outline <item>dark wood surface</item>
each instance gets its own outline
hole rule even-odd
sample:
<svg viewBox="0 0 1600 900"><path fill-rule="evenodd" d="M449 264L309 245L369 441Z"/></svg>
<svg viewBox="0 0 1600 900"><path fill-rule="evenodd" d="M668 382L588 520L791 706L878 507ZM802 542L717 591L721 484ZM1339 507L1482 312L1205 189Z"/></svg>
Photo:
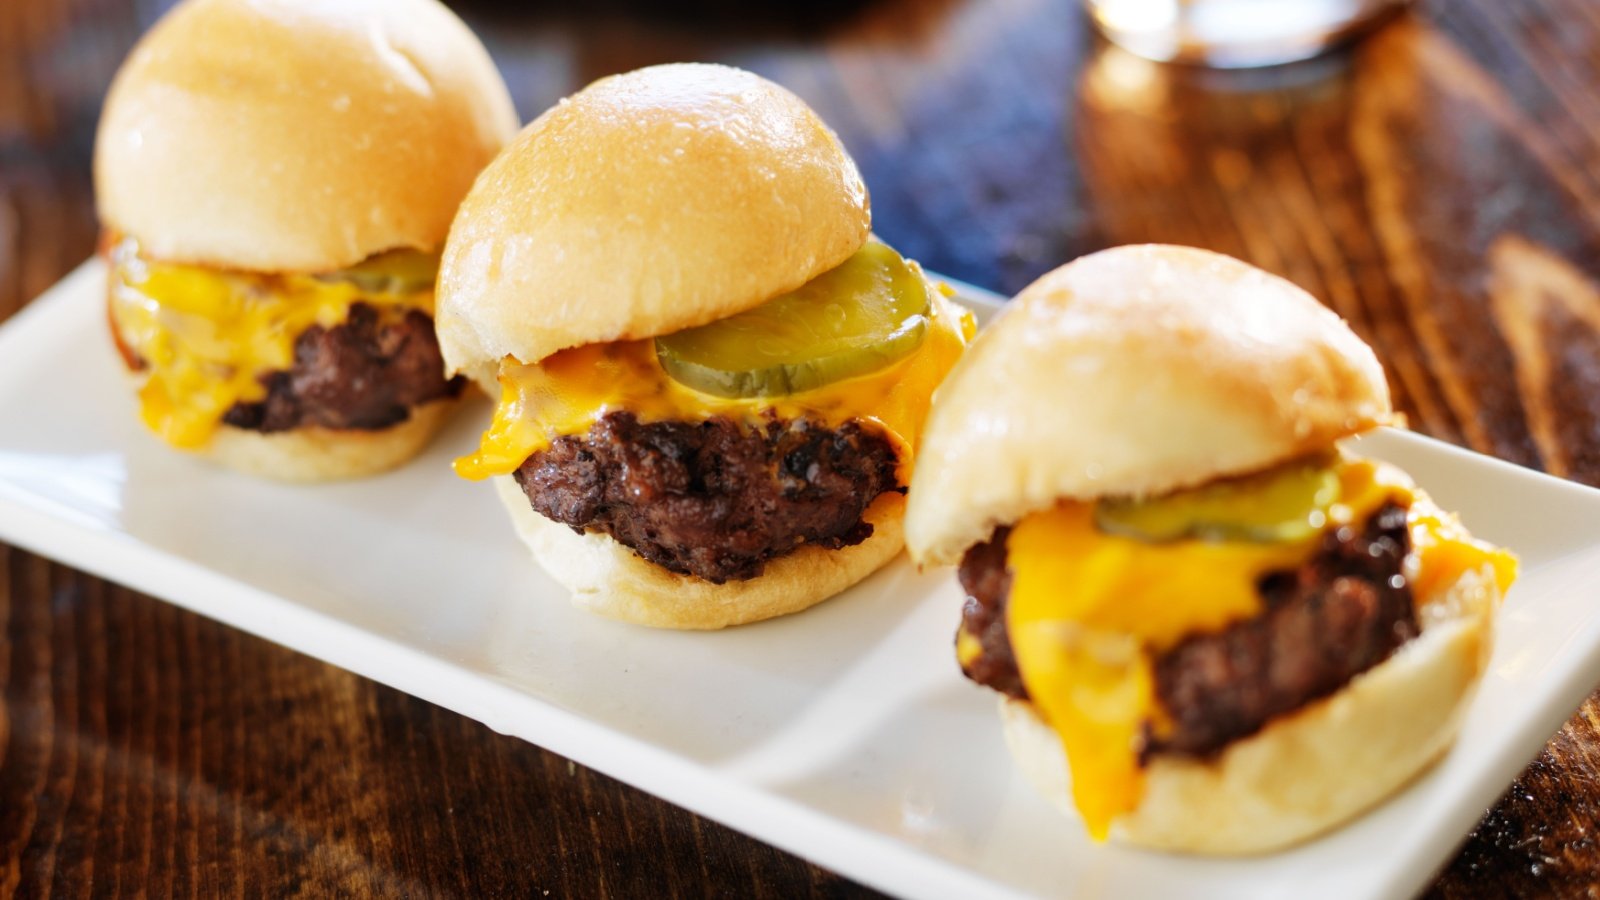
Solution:
<svg viewBox="0 0 1600 900"><path fill-rule="evenodd" d="M1386 360L1398 401L1419 431L1590 484L1600 484L1600 5L1588 0L1463 0L1425 4L1345 54L1300 67L1242 76L1154 67L1100 46L1072 0L879 0L760 4L597 0L576 16L561 2L460 3L504 70L525 119L595 76L654 62L696 58L743 64L787 84L816 106L856 154L872 189L878 231L932 268L1008 292L1070 257L1111 244L1164 240L1221 249L1293 278L1345 315ZM806 863L456 715L28 553L0 548L0 896L150 895L727 896L859 895L864 890ZM170 0L3 0L0 4L0 318L14 312L91 252L96 231L88 167L99 100L122 55ZM1591 698L1492 810L1431 888L1440 896L1595 893L1600 882L1600 705Z"/></svg>

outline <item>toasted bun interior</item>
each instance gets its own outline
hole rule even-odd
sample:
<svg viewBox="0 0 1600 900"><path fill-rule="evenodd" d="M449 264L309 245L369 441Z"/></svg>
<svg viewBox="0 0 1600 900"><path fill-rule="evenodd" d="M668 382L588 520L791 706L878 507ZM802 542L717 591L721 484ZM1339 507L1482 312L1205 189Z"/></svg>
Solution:
<svg viewBox="0 0 1600 900"><path fill-rule="evenodd" d="M1112 840L1161 850L1224 855L1260 854L1302 842L1339 825L1388 797L1431 765L1451 744L1492 650L1492 618L1500 598L1493 578L1470 571L1443 597L1423 609L1424 632L1333 695L1268 723L1261 732L1230 744L1211 761L1159 755L1147 768L1144 796L1136 810L1113 823ZM1070 777L1059 739L1026 702L1003 699L1000 707L1008 746L1029 783L1069 814L1076 816L1070 793Z"/></svg>
<svg viewBox="0 0 1600 900"><path fill-rule="evenodd" d="M434 0L187 0L164 17L138 44L110 87L96 140L95 177L100 216L108 227L136 237L152 257L206 265L265 271L320 271L346 267L380 251L398 248L438 249L472 180L514 133L518 122L506 88L481 44L459 19Z"/></svg>
<svg viewBox="0 0 1600 900"><path fill-rule="evenodd" d="M493 481L519 535L543 569L572 592L573 604L606 617L653 627L707 630L755 622L804 610L836 595L886 564L903 548L901 521L905 499L898 493L883 493L868 508L863 519L874 527L873 535L859 544L834 551L808 544L767 563L764 572L756 578L717 585L696 577L676 574L645 560L606 535L576 532L535 512L513 477L502 475Z"/></svg>
<svg viewBox="0 0 1600 900"><path fill-rule="evenodd" d="M467 371L478 379L507 355L529 364L566 347L667 333L733 315L801 285L847 259L869 236L868 194L855 165L836 137L798 97L754 74L718 65L676 64L648 68L599 80L537 118L483 174L464 203L451 232L442 264L438 322L444 357L452 372Z"/></svg>
<svg viewBox="0 0 1600 900"><path fill-rule="evenodd" d="M1391 415L1388 387L1374 353L1338 317L1292 283L1221 254L1185 247L1147 245L1122 247L1086 256L1045 275L1018 295L976 341L936 394L913 479L906 526L908 546L917 562L951 563L994 529L1067 499L1159 494L1223 476L1259 470L1374 426Z"/></svg>

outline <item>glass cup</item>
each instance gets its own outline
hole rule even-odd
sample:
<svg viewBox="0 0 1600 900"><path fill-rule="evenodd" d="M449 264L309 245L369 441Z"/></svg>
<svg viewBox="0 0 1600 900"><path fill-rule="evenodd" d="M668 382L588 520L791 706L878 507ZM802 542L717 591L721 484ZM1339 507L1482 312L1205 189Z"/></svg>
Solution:
<svg viewBox="0 0 1600 900"><path fill-rule="evenodd" d="M1403 8L1408 0L1084 0L1095 25L1113 42L1138 55L1153 60L1199 64L1222 68L1243 68L1281 64L1311 58L1353 37Z"/></svg>

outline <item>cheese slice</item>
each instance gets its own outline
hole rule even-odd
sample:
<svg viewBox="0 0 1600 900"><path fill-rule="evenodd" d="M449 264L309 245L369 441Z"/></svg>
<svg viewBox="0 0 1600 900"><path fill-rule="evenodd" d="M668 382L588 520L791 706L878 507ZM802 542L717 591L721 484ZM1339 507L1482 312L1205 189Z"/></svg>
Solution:
<svg viewBox="0 0 1600 900"><path fill-rule="evenodd" d="M1414 506L1409 517L1409 531L1413 552L1408 560L1406 574L1415 596L1422 598L1436 598L1456 584L1465 573L1485 571L1503 596L1517 577L1518 561L1514 554L1471 537L1454 513L1448 513L1429 503Z"/></svg>
<svg viewBox="0 0 1600 900"><path fill-rule="evenodd" d="M970 315L940 295L934 295L929 332L919 347L908 356L883 369L804 392L780 397L724 398L702 393L672 380L659 364L650 339L585 345L563 351L535 364L523 364L507 357L497 374L502 391L492 422L475 453L455 461L457 474L472 481L515 471L530 455L547 448L556 437L583 433L611 411L630 411L641 421L699 421L719 415L756 425L768 414L791 420L809 414L836 426L854 418L878 425L896 447L902 484L907 483L915 448L936 387L959 358L976 327Z"/></svg>
<svg viewBox="0 0 1600 900"><path fill-rule="evenodd" d="M335 275L246 273L153 261L141 257L133 240L124 238L111 251L110 317L121 344L144 364L143 383L139 390L141 417L148 427L177 448L195 449L206 445L234 404L260 401L268 395L262 376L293 367L295 340L312 325L331 328L344 322L357 301L376 307L383 316L399 317L414 309L432 315L434 300L432 288L368 290Z"/></svg>
<svg viewBox="0 0 1600 900"><path fill-rule="evenodd" d="M1018 522L1007 540L1007 557L1013 580L1007 610L1008 630L1017 665L1034 707L1059 736L1071 770L1074 800L1093 838L1103 841L1116 817L1136 807L1143 787L1138 755L1146 722L1159 726L1165 717L1155 701L1151 658L1190 634L1217 631L1262 612L1257 584L1266 573L1298 567L1314 553L1326 529L1299 541L1276 543L1194 540L1153 543L1097 530L1093 503L1067 502ZM1471 539L1454 518L1437 511L1398 469L1344 456L1336 461L1341 496L1325 510L1307 510L1328 529L1360 525L1388 499L1409 507L1414 599L1423 605L1469 570L1488 567L1504 591L1516 574L1513 555Z"/></svg>

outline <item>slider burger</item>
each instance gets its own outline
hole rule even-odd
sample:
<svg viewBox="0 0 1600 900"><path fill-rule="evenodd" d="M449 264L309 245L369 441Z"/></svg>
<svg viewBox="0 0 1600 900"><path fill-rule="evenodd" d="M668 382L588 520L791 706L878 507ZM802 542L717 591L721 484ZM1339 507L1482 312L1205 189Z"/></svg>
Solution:
<svg viewBox="0 0 1600 900"><path fill-rule="evenodd" d="M432 322L436 260L455 210L477 174L515 132L517 121L505 87L480 43L454 15L433 0L189 0L172 9L139 43L112 83L97 137L94 173L109 277L109 318L114 339L137 386L141 418L162 439L248 473L300 482L365 475L398 465L419 451L443 421L464 383L446 378Z"/></svg>
<svg viewBox="0 0 1600 900"><path fill-rule="evenodd" d="M869 198L856 167L834 134L795 95L750 73L719 65L662 65L604 79L565 100L527 127L478 180L453 225L442 260L438 328L446 364L495 390L501 400L476 452L456 462L457 472L468 479L493 478L520 534L544 568L573 592L575 603L606 616L654 626L711 629L793 613L832 596L883 565L902 548L903 495L932 391L963 350L971 323L912 263L870 235Z"/></svg>
<svg viewBox="0 0 1600 900"><path fill-rule="evenodd" d="M1228 854L1270 851L1330 829L1392 794L1446 751L1488 658L1494 612L1516 573L1514 556L1473 539L1402 472L1340 443L1391 418L1387 385L1375 355L1337 317L1291 283L1219 254L1181 247L1135 245L1093 254L1045 275L1005 308L942 387L927 427L910 498L906 537L914 560L958 564L967 596L955 649L967 677L1000 693L1008 744L1033 784L1080 815L1091 835L1167 850Z"/></svg>

